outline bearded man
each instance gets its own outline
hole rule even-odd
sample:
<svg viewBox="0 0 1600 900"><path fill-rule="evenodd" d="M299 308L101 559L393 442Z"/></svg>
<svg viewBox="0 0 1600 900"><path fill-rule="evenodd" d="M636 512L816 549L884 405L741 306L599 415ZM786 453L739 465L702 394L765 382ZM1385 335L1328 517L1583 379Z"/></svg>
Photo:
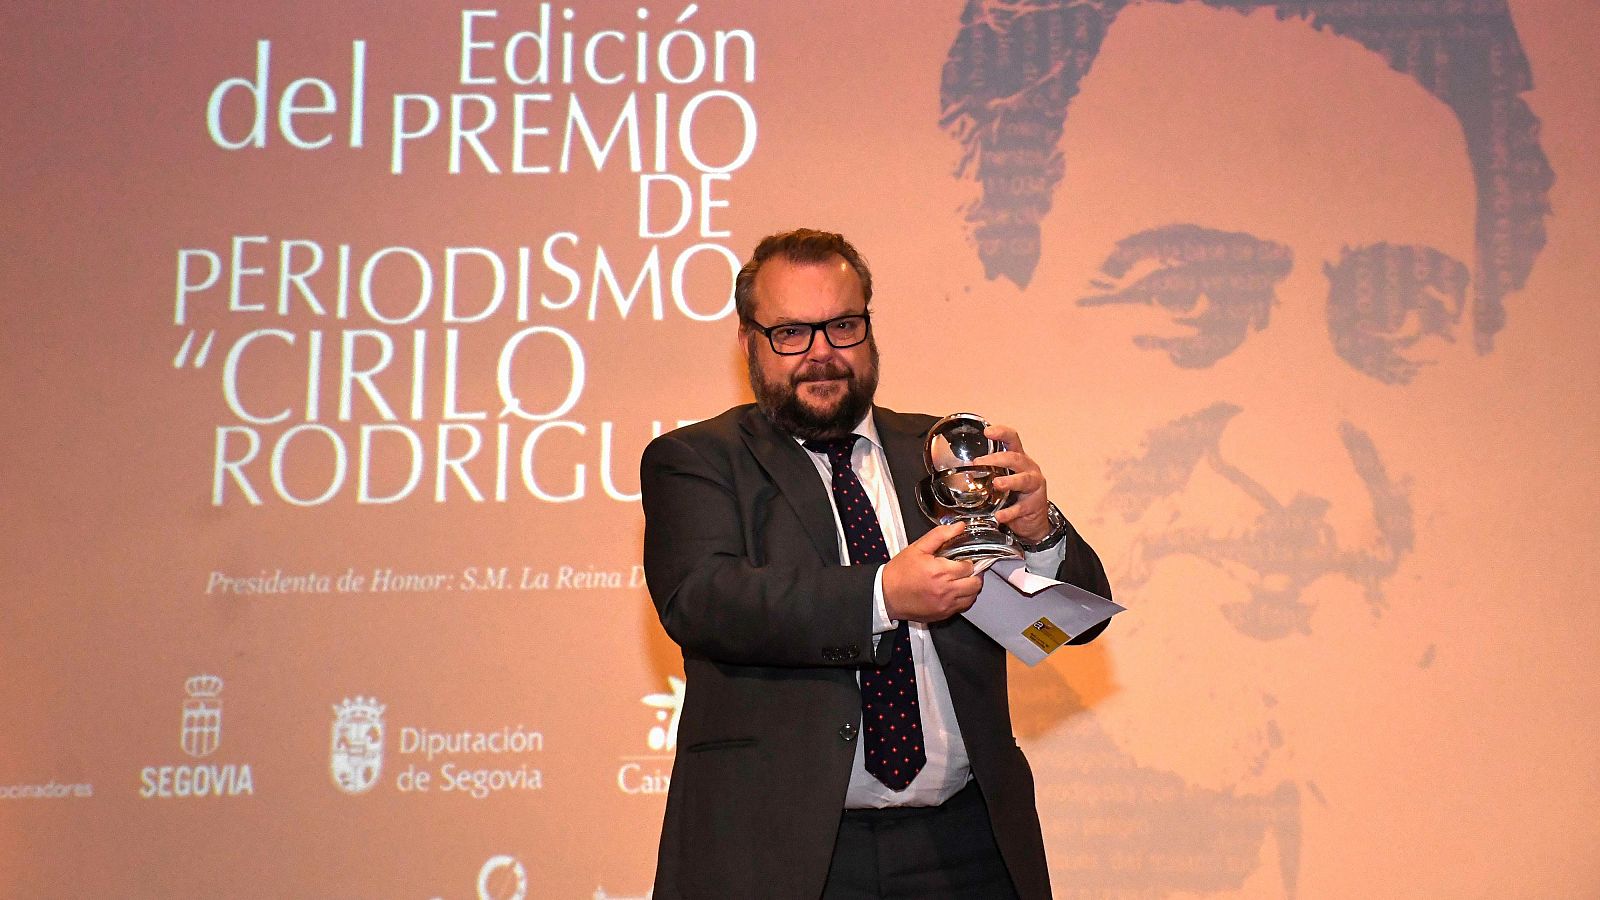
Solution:
<svg viewBox="0 0 1600 900"><path fill-rule="evenodd" d="M643 453L644 562L649 588L664 628L683 650L687 686L660 848L655 898L1042 898L1051 896L1031 772L1012 734L1004 650L963 618L982 586L970 563L936 555L964 526L931 526L913 504L923 439L936 418L874 407L879 358L870 322L871 276L863 257L839 234L801 229L764 238L735 279L736 312L755 402L655 439ZM1006 449L976 461L1013 470L995 483L1019 498L995 517L1017 537L1029 569L1110 597L1102 564L1047 496L1046 480L1012 429L995 425L986 433Z"/></svg>

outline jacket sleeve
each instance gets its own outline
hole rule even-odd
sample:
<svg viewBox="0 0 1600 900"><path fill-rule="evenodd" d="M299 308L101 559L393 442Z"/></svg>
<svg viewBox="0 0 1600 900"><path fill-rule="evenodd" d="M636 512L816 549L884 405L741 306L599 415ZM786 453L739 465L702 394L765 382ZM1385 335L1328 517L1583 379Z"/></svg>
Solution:
<svg viewBox="0 0 1600 900"><path fill-rule="evenodd" d="M1065 582L1108 599L1113 599L1107 575L1097 554L1073 527L1070 533L1063 540L1066 547L1065 555L1056 575L1056 580ZM1068 644L1082 644L1090 642L1100 635L1110 623L1109 619L1074 637Z"/></svg>
<svg viewBox="0 0 1600 900"><path fill-rule="evenodd" d="M796 525L793 540L770 530L780 512L771 506L783 502L771 483L736 485L731 463L716 461L673 433L658 438L646 448L641 464L641 486L645 519L644 564L648 587L665 631L687 652L728 664L766 666L855 666L873 663L872 619L875 567L824 564Z"/></svg>

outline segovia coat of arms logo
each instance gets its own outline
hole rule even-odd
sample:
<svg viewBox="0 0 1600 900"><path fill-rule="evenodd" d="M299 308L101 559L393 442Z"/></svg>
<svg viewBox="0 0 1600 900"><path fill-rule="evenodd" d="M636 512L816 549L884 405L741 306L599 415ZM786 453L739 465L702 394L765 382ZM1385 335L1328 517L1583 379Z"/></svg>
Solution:
<svg viewBox="0 0 1600 900"><path fill-rule="evenodd" d="M215 753L220 745L222 721L222 703L220 696L224 683L222 678L212 675L197 675L187 679L185 685L189 697L184 701L180 739L181 748L191 757L202 758Z"/></svg>

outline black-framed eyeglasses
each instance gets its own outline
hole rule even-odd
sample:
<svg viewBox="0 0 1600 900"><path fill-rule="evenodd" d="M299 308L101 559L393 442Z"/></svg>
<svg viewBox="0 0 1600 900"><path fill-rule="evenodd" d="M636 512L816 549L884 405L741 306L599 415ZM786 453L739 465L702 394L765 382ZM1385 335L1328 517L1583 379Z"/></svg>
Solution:
<svg viewBox="0 0 1600 900"><path fill-rule="evenodd" d="M870 331L870 313L839 316L822 322L790 322L767 327L751 322L752 327L766 336L774 352L780 355L800 355L809 351L818 332L823 333L829 345L836 349L843 349L859 345L868 338Z"/></svg>

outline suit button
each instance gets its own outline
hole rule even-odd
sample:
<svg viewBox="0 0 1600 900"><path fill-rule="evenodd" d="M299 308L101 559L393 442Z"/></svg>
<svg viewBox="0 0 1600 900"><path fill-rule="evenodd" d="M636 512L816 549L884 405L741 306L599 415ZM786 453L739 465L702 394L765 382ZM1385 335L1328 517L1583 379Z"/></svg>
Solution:
<svg viewBox="0 0 1600 900"><path fill-rule="evenodd" d="M848 742L853 740L856 735L857 727L854 723L846 723L839 728L838 733L842 740Z"/></svg>

